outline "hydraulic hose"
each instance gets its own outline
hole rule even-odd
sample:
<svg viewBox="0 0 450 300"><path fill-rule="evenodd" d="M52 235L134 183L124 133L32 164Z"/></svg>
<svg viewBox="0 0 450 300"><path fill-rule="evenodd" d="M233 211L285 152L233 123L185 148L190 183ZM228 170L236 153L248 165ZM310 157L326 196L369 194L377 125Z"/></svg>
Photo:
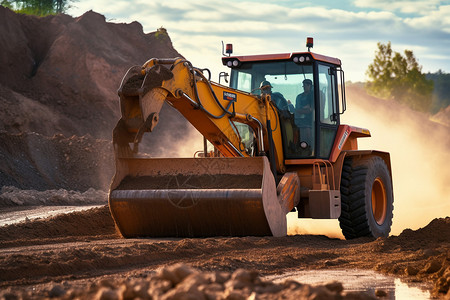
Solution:
<svg viewBox="0 0 450 300"><path fill-rule="evenodd" d="M227 106L226 108L222 105L215 94L213 89L209 81L198 68L192 68L193 71L197 71L197 74L201 77L202 77L207 85L212 96L216 103L225 113L226 114L233 115L233 112L231 112L228 110L232 104L232 102L230 101ZM197 96L198 96L198 92L196 84L194 84L194 88Z"/></svg>
<svg viewBox="0 0 450 300"><path fill-rule="evenodd" d="M193 88L194 86L195 101L191 98L184 92L180 90L180 96L182 96L191 102L191 103L195 108L200 109L206 113L210 117L215 119L219 119L223 118L227 114L233 115L229 110L233 102L229 102L229 103L225 109L218 100L212 89L212 87L209 82L203 74L201 69L193 67L189 61L183 59L175 62L171 68L172 70L175 66L180 63L187 63L189 72L193 75L194 79L194 83ZM208 111L203 105L199 96L197 86L195 79L196 73L205 80L214 99L219 106L224 112L220 115L215 115ZM210 72L207 68L206 71Z"/></svg>

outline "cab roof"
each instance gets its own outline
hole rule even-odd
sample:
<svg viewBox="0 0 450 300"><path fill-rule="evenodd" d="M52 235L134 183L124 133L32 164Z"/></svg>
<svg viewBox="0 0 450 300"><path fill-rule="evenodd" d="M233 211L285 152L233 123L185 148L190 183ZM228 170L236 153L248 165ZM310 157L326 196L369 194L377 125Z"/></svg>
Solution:
<svg viewBox="0 0 450 300"><path fill-rule="evenodd" d="M238 56L230 56L222 57L222 61L224 65L227 65L227 62L231 60L237 60L242 63L243 62L255 62L260 61L281 60L291 60L295 57L302 56L307 56L305 55L312 56L313 60L320 61L333 64L337 66L341 66L341 60L337 58L327 56L311 52L292 52L294 53L271 54L254 55Z"/></svg>

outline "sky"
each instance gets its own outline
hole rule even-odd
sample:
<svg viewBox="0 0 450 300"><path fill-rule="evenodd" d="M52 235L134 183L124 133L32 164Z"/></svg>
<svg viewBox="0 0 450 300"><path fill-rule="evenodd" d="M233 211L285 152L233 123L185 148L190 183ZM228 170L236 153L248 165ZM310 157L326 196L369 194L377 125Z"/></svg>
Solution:
<svg viewBox="0 0 450 300"><path fill-rule="evenodd" d="M227 1L213 0L162 0L158 1L140 0L77 0L66 13L76 17L89 10L102 14L108 22L121 23L129 23L136 21L142 24L145 33L150 33L161 27L166 28L177 51L199 68L209 68L213 74L212 80L217 81L219 72L228 70L221 64L222 50L222 42L233 44L234 55L242 55L297 52L306 50L306 37L314 37L314 52L341 59L346 79L354 82L368 80L366 73L368 65L373 62L378 42L385 44L390 41L393 51L402 53L406 49L413 51L424 72L435 72L439 70L450 73L450 0L319 0L309 1L283 0L277 1L231 0Z"/></svg>

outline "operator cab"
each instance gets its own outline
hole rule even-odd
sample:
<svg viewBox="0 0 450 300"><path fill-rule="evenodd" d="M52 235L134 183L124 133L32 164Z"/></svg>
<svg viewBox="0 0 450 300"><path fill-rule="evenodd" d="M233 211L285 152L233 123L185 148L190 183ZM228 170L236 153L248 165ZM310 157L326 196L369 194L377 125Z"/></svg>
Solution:
<svg viewBox="0 0 450 300"><path fill-rule="evenodd" d="M331 151L340 120L339 116L345 109L344 78L340 59L329 57L309 52L297 52L282 54L243 56L228 56L222 58L223 64L231 68L230 83L231 88L254 94L259 96L264 88L270 86L271 99L277 107L283 137L284 155L287 164L292 159L317 158L328 159ZM338 76L339 72L341 98L343 104L339 105Z"/></svg>

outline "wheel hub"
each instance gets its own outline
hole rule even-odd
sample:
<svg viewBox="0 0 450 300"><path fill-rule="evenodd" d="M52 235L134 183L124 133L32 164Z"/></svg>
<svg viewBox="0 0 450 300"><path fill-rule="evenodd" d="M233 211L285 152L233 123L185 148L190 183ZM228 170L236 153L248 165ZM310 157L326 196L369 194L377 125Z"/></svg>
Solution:
<svg viewBox="0 0 450 300"><path fill-rule="evenodd" d="M386 218L387 212L387 201L385 188L384 184L381 179L382 178L377 177L374 182L372 188L372 212L375 220L378 225L382 225L384 222Z"/></svg>

